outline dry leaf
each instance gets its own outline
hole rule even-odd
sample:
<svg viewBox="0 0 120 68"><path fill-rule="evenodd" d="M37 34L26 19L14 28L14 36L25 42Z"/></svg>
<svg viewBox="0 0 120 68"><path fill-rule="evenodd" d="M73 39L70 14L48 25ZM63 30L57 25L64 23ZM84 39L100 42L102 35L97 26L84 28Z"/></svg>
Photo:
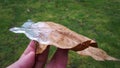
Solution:
<svg viewBox="0 0 120 68"><path fill-rule="evenodd" d="M90 56L96 60L101 61L107 60L120 61L120 60L117 59L108 55L106 52L101 49L89 46L89 47L81 51L77 51L77 53L81 55Z"/></svg>
<svg viewBox="0 0 120 68"><path fill-rule="evenodd" d="M75 32L74 32L67 28L59 24L57 24L53 22L41 22L35 23L29 20L29 21L24 23L22 26L23 27L15 27L10 29L10 31L14 32L15 33L24 33L29 39L37 41L38 43L36 44L37 46L36 54L40 54L41 53L45 50L48 45L52 45L57 47L59 48L66 49L70 49L77 52L78 54L83 55L91 56L92 57L96 60L118 60L114 58L109 56L110 55L105 54L107 53L102 50L98 48L97 47L97 43L93 40L89 38L82 35L78 34Z"/></svg>

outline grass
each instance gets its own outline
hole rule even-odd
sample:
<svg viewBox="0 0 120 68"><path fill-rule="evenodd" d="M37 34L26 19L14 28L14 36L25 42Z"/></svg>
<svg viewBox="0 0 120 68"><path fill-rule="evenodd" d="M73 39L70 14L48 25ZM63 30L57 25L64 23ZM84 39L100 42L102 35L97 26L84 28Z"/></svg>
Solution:
<svg viewBox="0 0 120 68"><path fill-rule="evenodd" d="M51 21L62 24L63 25L78 33L82 34L86 36L96 40L98 42L99 46L99 48L101 48L107 52L110 55L120 59L120 35L120 22L120 1L118 0L0 0L0 68L4 68L17 60L23 52L24 50L27 46L29 42L29 39L23 34L15 34L9 31L9 28L22 25L27 19L31 19L36 22L41 21ZM69 56L69 62L67 67L70 68L119 68L120 66L119 62L107 61L99 62L94 60L90 57L79 56L79 55L74 52L70 51ZM52 51L53 52L54 51L53 48Z"/></svg>

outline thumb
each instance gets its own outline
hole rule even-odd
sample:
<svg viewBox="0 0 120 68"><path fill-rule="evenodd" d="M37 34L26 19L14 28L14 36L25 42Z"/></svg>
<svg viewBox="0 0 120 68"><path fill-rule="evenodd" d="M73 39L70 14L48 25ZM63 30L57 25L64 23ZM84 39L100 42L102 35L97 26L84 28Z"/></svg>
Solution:
<svg viewBox="0 0 120 68"><path fill-rule="evenodd" d="M34 66L35 56L35 52L29 52L26 56L19 59L18 61L19 65L20 63L22 67L23 66L25 68L32 68L33 64Z"/></svg>
<svg viewBox="0 0 120 68"><path fill-rule="evenodd" d="M28 54L21 58L16 62L6 68L32 68L34 64L35 58L35 53L33 52L29 52Z"/></svg>

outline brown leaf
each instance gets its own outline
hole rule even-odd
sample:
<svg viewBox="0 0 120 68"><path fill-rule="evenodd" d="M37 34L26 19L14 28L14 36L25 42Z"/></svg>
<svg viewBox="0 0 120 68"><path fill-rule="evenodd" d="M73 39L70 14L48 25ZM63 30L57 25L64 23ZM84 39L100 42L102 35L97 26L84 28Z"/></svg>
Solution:
<svg viewBox="0 0 120 68"><path fill-rule="evenodd" d="M46 27L47 29L52 31L49 36L50 42L51 43L47 45L52 45L57 47L59 48L66 49L70 49L74 51L77 51L78 54L83 55L90 56L96 60L102 61L107 60L112 60L117 61L119 60L115 58L108 55L107 54L106 52L101 49L97 48L98 47L96 41L93 40L82 35L78 34L75 32L74 32L67 28L59 24L58 24L51 22L46 22L45 24L50 27ZM39 48L37 48L37 54L42 53L46 48L47 47L43 45L39 45Z"/></svg>
<svg viewBox="0 0 120 68"><path fill-rule="evenodd" d="M46 23L50 28L48 29L53 31L51 32L49 37L50 39L50 45L52 45L63 49L67 49L78 50L79 51L84 49L88 47L88 46L92 46L97 47L97 43L93 40L82 35L78 34L75 32L74 32L71 30L59 24L58 24L51 22L46 22ZM79 46L81 47L76 47Z"/></svg>
<svg viewBox="0 0 120 68"><path fill-rule="evenodd" d="M77 53L81 55L90 56L96 60L101 61L107 60L120 61L120 60L110 56L103 50L101 49L89 46L89 47L84 50L80 51L77 51Z"/></svg>

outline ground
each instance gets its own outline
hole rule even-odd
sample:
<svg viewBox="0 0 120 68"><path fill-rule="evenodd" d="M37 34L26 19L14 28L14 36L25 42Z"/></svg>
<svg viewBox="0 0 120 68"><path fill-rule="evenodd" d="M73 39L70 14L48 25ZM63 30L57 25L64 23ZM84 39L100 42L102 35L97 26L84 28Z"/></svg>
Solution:
<svg viewBox="0 0 120 68"><path fill-rule="evenodd" d="M99 45L99 49L100 48L104 50L110 55L112 56L120 59L120 35L120 9L120 0L0 0L0 68L4 68L17 60L23 52L24 50L27 46L30 40L23 34L15 34L9 31L9 28L22 25L23 23L29 19L30 19L36 22L41 21L52 21L63 25L80 34L82 34L88 37L97 41ZM106 61L100 62L95 60L90 57L80 56L74 52L70 51L69 53L69 57L68 68L119 68L120 66L120 62ZM53 54L55 47L52 47L51 49L50 58L52 53Z"/></svg>

